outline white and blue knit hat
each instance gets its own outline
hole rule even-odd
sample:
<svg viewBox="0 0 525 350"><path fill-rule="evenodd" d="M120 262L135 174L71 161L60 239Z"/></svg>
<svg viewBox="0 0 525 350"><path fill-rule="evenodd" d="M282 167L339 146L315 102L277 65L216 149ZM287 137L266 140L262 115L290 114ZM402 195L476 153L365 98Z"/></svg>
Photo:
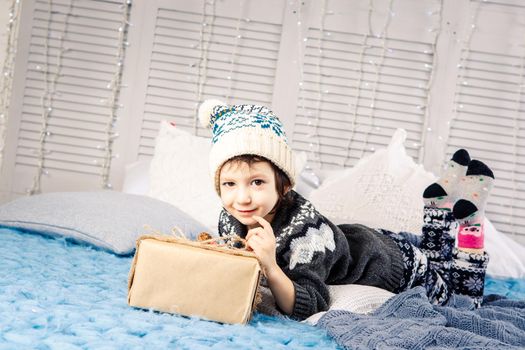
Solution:
<svg viewBox="0 0 525 350"><path fill-rule="evenodd" d="M199 119L203 127L210 127L212 134L212 147L210 153L210 172L214 179L217 193L219 193L219 172L224 163L235 156L252 154L266 158L282 170L288 177L293 188L295 181L296 174L294 158L292 151L288 144L282 123L268 107L253 105L233 105L229 106L218 100L205 100L199 108Z"/></svg>

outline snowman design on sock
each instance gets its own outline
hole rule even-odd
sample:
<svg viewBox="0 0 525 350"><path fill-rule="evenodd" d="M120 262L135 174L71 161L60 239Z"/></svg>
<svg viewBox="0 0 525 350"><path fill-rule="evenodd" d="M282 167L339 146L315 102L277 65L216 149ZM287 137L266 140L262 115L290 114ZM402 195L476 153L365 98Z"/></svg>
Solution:
<svg viewBox="0 0 525 350"><path fill-rule="evenodd" d="M464 149L460 149L454 153L440 177L437 181L426 188L423 194L423 199L426 207L452 210L451 209L456 199L455 196L457 192L456 188L459 184L461 179L465 176L470 159L468 152Z"/></svg>
<svg viewBox="0 0 525 350"><path fill-rule="evenodd" d="M459 229L457 241L460 249L464 248L468 249L481 250L484 248L484 230L483 225L485 208L489 193L493 186L494 180L494 175L490 168L482 162L478 160L472 160L469 164L465 176L460 179L460 183L458 187L458 199L453 207L453 211L454 217L459 221Z"/></svg>

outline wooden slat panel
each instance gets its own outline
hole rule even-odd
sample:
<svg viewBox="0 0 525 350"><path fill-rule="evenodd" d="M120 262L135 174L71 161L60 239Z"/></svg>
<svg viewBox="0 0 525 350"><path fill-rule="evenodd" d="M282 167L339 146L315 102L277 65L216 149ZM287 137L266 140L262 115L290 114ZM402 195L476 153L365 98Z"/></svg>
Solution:
<svg viewBox="0 0 525 350"><path fill-rule="evenodd" d="M71 9L71 13L74 18L82 18L94 25L98 24L97 20L106 23L120 23L122 16L122 11L121 7L122 3L109 1L100 1L92 2L84 1L80 4L72 4ZM51 12L53 21L59 21L63 19L68 10L70 4L70 0L64 0L58 1L54 0L52 3ZM37 0L34 17L39 18L43 13L46 20L48 16L49 1Z"/></svg>
<svg viewBox="0 0 525 350"><path fill-rule="evenodd" d="M37 0L33 14L25 81L24 95L22 99L21 118L15 158L15 171L37 167L44 113L42 103L45 92L57 71L57 65L60 57L60 76L58 76L53 97L51 114L47 122L47 135L43 148L45 156L44 166L46 170L55 170L63 174L70 172L94 177L94 182L100 182L100 168L106 153L105 149L106 131L111 112L108 103L111 92L108 85L117 70L118 29L122 24L123 9L122 2L110 1L83 2L75 3L69 8L70 0L53 0L50 13L48 1ZM52 175L44 179L49 186L54 187ZM30 184L14 184L15 188L30 187ZM46 70L49 74L46 83ZM60 36L64 36L62 44ZM67 32L63 33L65 27Z"/></svg>
<svg viewBox="0 0 525 350"><path fill-rule="evenodd" d="M148 156L153 154L154 141L160 120L167 119L194 133L195 111L197 102L198 77L198 66L202 52L200 47L203 13L192 11L192 7L178 8L175 2L170 8L160 7L157 12L153 42L153 48L149 61L149 76L145 102L139 149L139 156ZM232 3L217 3L213 26L207 27L201 44L208 51L206 77L200 77L204 82L202 93L203 98L224 98L229 91L232 99L248 103L270 105L273 97L273 86L281 35L281 22L271 21L272 16L265 16L260 13L252 13L249 22L235 17L229 17L224 14ZM209 132L197 125L197 134L209 136ZM213 32L211 42L209 42L209 29ZM239 9L231 9L233 14Z"/></svg>
<svg viewBox="0 0 525 350"><path fill-rule="evenodd" d="M367 47L363 50L364 36L355 32L330 30L327 37L326 32L320 48L319 44L320 28L309 28L298 107L298 115L295 122L293 141L295 149L308 151L314 161L319 156L320 164L332 166L352 166L361 157L374 150L387 145L395 129L402 127L408 131L407 149L411 155L416 156L419 148L425 113L427 93L426 88L432 66L433 53L431 44L388 38L387 45L379 38L367 37Z"/></svg>

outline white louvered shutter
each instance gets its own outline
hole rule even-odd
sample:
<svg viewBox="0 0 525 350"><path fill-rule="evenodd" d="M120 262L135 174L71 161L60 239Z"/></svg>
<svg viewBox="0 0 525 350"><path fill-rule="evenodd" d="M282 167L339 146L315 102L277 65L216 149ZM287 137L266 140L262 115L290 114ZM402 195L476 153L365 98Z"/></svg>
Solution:
<svg viewBox="0 0 525 350"><path fill-rule="evenodd" d="M311 17L305 39L303 74L297 104L297 113L293 134L294 148L308 152L310 160L319 165L334 167L351 166L363 156L389 143L391 136L396 128L405 128L408 133L407 147L409 154L417 158L423 133L427 101L426 94L432 70L434 52L435 34L432 29L438 27L440 1L394 1L390 12L388 1L349 1L327 1L327 11L323 26L320 20L322 1L312 2ZM375 6L371 16L372 33L368 27L369 6ZM434 8L437 12L427 12Z"/></svg>
<svg viewBox="0 0 525 350"><path fill-rule="evenodd" d="M496 178L495 187L490 196L487 215L499 230L506 233L515 234L518 241L525 242L525 74L525 48L515 43L522 43L525 36L525 28L522 21L525 16L525 5L522 0L487 1L471 1L469 5L471 33L470 50L466 45L462 48L460 65L456 79L456 91L447 153L451 154L457 148L467 148L472 156L487 162L494 171Z"/></svg>
<svg viewBox="0 0 525 350"><path fill-rule="evenodd" d="M184 0L135 0L133 6L124 75L126 87L122 90L119 103L123 104L116 127L115 154L111 167L113 180L122 181L124 165L138 159L151 157L160 119L166 119L203 137L210 134L194 122L198 99L219 98L229 103L254 103L270 105L283 121L294 149L307 151L313 164L331 167L351 167L361 157L387 144L394 130L400 126L408 131L407 152L437 174L445 158L459 147L467 147L474 157L488 162L498 178L486 212L497 228L525 242L525 131L524 103L525 49L523 45L525 6L522 0L328 0L324 1ZM55 72L60 43L59 32L68 27L63 43L62 68L46 137L44 166L49 175L42 175L42 191L100 189L106 129L112 113L106 103L111 91L107 87L116 69L118 29L121 25L124 1L29 0L23 2L17 62L11 104L4 163L0 180L0 203L31 188L37 167L43 108L40 100L45 90L45 71ZM50 32L48 68L44 56L48 24ZM463 40L468 37L470 21L475 22L469 44L461 49ZM322 6L325 2L327 11L321 23Z"/></svg>
<svg viewBox="0 0 525 350"><path fill-rule="evenodd" d="M56 82L51 114L49 118L44 150L45 157L44 166L45 172L42 178L42 191L101 188L101 168L105 153L106 127L112 112L107 102L111 92L107 87L117 69L118 28L122 25L123 2L111 1L38 0L24 2L20 28L16 79L11 110L12 123L8 135L10 163L4 169L3 180L11 179L10 189L13 195L23 194L32 187L34 177L37 173L38 156L42 134L43 112L42 98L57 72L57 65L62 65ZM50 54L46 61L46 51ZM65 28L66 34L60 37Z"/></svg>
<svg viewBox="0 0 525 350"><path fill-rule="evenodd" d="M181 128L202 136L209 136L209 131L202 128L195 119L198 102L208 98L217 98L229 103L251 103L271 105L281 36L284 3L278 0L266 1L234 1L228 0L211 2L197 1L158 1L148 1L146 11L148 20L142 28L142 47L139 72L144 72L137 91L132 112L141 123L135 126L135 134L138 139L137 149L132 158L148 158L153 155L155 139L161 120L169 120Z"/></svg>

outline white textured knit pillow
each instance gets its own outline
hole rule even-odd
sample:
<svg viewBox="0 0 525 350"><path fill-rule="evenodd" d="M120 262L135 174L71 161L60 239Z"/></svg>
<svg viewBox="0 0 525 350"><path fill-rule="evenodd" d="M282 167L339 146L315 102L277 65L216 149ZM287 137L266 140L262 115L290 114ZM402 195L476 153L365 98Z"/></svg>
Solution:
<svg viewBox="0 0 525 350"><path fill-rule="evenodd" d="M207 227L209 231L216 233L219 214L222 207L218 196L213 188L213 181L210 177L208 165L210 147L210 140L206 138L195 136L170 124L166 121L162 121L156 143L154 155L150 167L150 183L149 196L170 203Z"/></svg>
<svg viewBox="0 0 525 350"><path fill-rule="evenodd" d="M373 312L394 295L395 294L386 290L375 287L355 284L349 284L345 285L329 285L330 296L332 301L329 310L343 310L361 314L367 314ZM305 322L315 325L325 312L320 312L309 317Z"/></svg>
<svg viewBox="0 0 525 350"><path fill-rule="evenodd" d="M359 223L372 227L377 227L394 231L420 232L423 212L422 194L425 188L435 180L435 176L413 161L411 157L407 155L403 144L406 139L406 130L398 129L394 134L388 147L377 151L371 155L362 159L352 168L339 173L334 177L325 179L322 185L310 193L310 199L319 211L337 224L348 223Z"/></svg>

